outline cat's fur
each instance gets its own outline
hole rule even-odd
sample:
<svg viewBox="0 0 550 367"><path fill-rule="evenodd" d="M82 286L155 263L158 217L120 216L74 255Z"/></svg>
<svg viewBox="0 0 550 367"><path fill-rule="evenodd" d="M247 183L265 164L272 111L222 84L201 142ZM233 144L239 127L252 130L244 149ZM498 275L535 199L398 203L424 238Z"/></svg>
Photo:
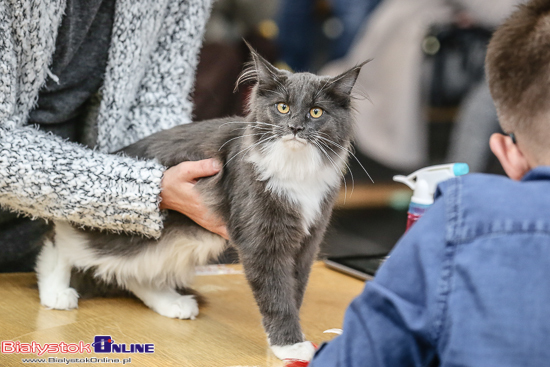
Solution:
<svg viewBox="0 0 550 367"><path fill-rule="evenodd" d="M335 78L277 70L252 50L253 63L242 75L241 80L256 80L249 105L250 113L244 118L219 119L179 126L153 135L124 149L124 153L130 156L157 160L165 166L173 166L184 161L216 158L225 165L216 176L200 180L196 186L208 206L226 221L232 245L237 248L246 276L263 317L263 323L272 349L279 358L310 358L314 352L311 343L305 342L299 323L299 312L310 270L327 226L342 179L352 135L352 119L350 109L350 94L362 64ZM194 267L216 257L226 246L226 240L205 230L180 213L168 210L161 239L154 240L135 235L111 233L75 227L65 222L55 222L55 236L46 240L37 265L38 280L41 303L49 308L68 309L77 307L78 293L69 286L72 268L93 272L97 279L128 290L159 314L174 318L193 319L198 315L198 304L192 295L182 295L175 290L188 287L193 277ZM275 105L281 102L290 106L290 114L281 114ZM314 107L321 107L325 113L315 120L309 112Z"/></svg>

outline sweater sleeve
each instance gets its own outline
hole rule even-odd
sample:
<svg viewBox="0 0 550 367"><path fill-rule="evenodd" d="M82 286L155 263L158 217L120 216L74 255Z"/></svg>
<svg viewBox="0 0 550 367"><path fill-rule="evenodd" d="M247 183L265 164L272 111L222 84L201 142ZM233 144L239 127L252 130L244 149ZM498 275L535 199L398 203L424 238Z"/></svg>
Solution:
<svg viewBox="0 0 550 367"><path fill-rule="evenodd" d="M161 213L158 208L160 188L164 167L153 161L139 161L126 157L104 154L61 139L55 136L41 132L31 127L8 129L0 125L0 206L34 217L56 220L66 220L78 225L110 230L136 233L155 238L159 237L163 226Z"/></svg>

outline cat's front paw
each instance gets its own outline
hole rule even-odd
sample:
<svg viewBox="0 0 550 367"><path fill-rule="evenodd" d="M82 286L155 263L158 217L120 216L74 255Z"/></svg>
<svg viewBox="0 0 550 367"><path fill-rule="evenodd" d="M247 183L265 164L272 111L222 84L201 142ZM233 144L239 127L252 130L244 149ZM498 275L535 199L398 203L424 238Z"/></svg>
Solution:
<svg viewBox="0 0 550 367"><path fill-rule="evenodd" d="M194 320L199 313L198 304L194 297L194 296L189 295L178 297L175 301L166 303L157 307L156 310L161 315L172 318L185 319L190 319Z"/></svg>
<svg viewBox="0 0 550 367"><path fill-rule="evenodd" d="M274 354L281 360L286 359L296 359L308 361L311 360L315 352L315 347L310 341L306 341L290 345L280 346L270 346Z"/></svg>
<svg viewBox="0 0 550 367"><path fill-rule="evenodd" d="M73 309L78 307L78 294L74 288L69 288L59 291L53 290L40 293L40 298L41 304L50 309L67 310Z"/></svg>

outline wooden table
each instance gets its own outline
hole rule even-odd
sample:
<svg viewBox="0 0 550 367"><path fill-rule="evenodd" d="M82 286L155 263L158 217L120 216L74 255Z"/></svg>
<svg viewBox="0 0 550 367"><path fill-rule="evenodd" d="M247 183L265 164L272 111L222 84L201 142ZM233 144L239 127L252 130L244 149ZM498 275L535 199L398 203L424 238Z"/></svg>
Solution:
<svg viewBox="0 0 550 367"><path fill-rule="evenodd" d="M46 354L42 357L73 358L95 357L102 358L131 358L131 366L191 366L204 367L253 366L271 367L284 365L269 351L258 310L243 274L207 275L197 276L194 288L207 297L208 305L201 307L197 320L175 320L158 315L137 300L121 298L80 300L78 310L66 311L47 310L40 305L35 275L31 273L0 274L0 341L19 341L23 343L79 343L92 343L95 335L110 335L116 343L128 344L135 343L153 343L155 352L151 354ZM315 263L301 313L303 330L309 340L318 343L331 339L335 335L322 333L327 329L340 328L347 305L363 288L364 282L326 268L322 263ZM22 366L22 358L38 358L32 354L0 354L0 366ZM75 363L70 366L114 365L118 364L85 364ZM241 270L240 265L231 265L230 269Z"/></svg>

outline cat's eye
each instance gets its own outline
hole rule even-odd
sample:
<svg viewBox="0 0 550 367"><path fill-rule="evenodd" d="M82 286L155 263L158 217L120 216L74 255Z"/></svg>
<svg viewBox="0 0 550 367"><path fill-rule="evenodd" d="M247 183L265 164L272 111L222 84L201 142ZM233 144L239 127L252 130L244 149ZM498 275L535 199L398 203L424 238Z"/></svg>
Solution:
<svg viewBox="0 0 550 367"><path fill-rule="evenodd" d="M310 113L311 117L316 118L318 118L322 116L323 114L323 109L317 107L310 109Z"/></svg>
<svg viewBox="0 0 550 367"><path fill-rule="evenodd" d="M289 113L290 109L288 105L284 103L277 103L277 109L280 113L285 114Z"/></svg>

